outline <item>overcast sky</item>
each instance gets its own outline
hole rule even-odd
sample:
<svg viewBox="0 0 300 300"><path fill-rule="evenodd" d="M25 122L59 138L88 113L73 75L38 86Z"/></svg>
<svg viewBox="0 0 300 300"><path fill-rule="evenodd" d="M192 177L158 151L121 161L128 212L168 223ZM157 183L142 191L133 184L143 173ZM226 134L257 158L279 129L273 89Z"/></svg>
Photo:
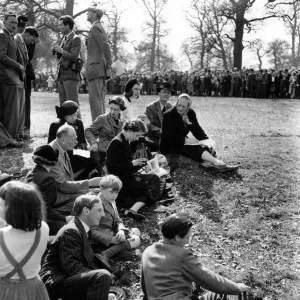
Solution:
<svg viewBox="0 0 300 300"><path fill-rule="evenodd" d="M168 4L163 15L167 21L166 27L169 28L169 35L163 40L167 43L169 50L174 56L180 67L184 69L188 65L180 50L181 43L187 38L193 35L193 31L190 27L184 16L184 10L188 9L189 0L169 0ZM143 6L137 6L136 1L134 0L115 0L121 9L126 9L123 16L122 23L124 26L130 30L129 40L137 44L143 39L143 32L142 30L144 21L148 19L148 15ZM261 38L266 44L275 38L290 39L282 21L270 19L259 26L257 31L250 34L245 34L245 40L252 40L255 38ZM246 67L256 67L258 63L256 56L253 54L246 48L244 51L244 58L243 62ZM77 0L77 5L74 12L84 9L94 1L90 0L81 1ZM263 0L257 0L257 4L253 8L253 13L258 16L264 2ZM86 14L80 20L80 25L90 29L90 24L86 21ZM269 67L268 59L264 59L264 63L263 67ZM132 45L128 44L128 49L133 50ZM107 20L103 19L104 26Z"/></svg>

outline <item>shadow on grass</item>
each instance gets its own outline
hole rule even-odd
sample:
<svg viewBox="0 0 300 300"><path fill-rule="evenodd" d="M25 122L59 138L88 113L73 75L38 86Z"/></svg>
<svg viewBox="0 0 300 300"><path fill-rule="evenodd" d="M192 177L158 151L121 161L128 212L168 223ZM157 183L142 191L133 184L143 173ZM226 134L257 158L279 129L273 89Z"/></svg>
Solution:
<svg viewBox="0 0 300 300"><path fill-rule="evenodd" d="M201 167L198 167L198 163L187 157L181 157L179 168L176 172L177 184L180 188L180 196L188 200L193 204L190 209L185 205L185 212L188 212L191 217L197 220L200 213L215 222L222 222L223 218L223 213L218 203L214 197L213 191L215 184L219 185L220 181L231 182L232 184L237 182L242 181L242 176L237 172L220 173L214 170Z"/></svg>

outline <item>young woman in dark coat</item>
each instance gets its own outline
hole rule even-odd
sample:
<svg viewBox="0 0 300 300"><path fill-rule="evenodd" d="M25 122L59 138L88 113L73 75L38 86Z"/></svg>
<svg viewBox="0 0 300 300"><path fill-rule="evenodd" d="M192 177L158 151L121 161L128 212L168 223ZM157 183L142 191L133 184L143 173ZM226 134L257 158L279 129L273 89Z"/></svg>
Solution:
<svg viewBox="0 0 300 300"><path fill-rule="evenodd" d="M191 107L191 97L187 94L181 94L178 98L176 105L171 109L165 112L163 116L161 140L160 143L160 152L166 156L169 162L170 167L173 172L178 165L179 157L181 154L189 157L199 162L207 161L211 163L215 168L221 172L225 172L234 170L238 167L232 167L227 165L222 161L214 157L215 153L214 149L209 147L197 144L185 144L186 138L190 131L198 141L205 140L209 138L199 124L195 112Z"/></svg>
<svg viewBox="0 0 300 300"><path fill-rule="evenodd" d="M140 158L132 160L132 155L130 145L130 143L136 140L146 132L146 128L142 121L138 119L134 120L126 121L123 126L122 132L117 135L110 143L107 150L106 161L106 165L108 173L119 177L123 184L123 187L120 192L116 201L117 205L123 207L131 209L126 210L124 214L143 222L145 217L137 212L144 206L147 205L149 206L158 201L161 195L160 178L154 174L145 174L136 176L136 172L141 168L145 166L147 162L147 158Z"/></svg>

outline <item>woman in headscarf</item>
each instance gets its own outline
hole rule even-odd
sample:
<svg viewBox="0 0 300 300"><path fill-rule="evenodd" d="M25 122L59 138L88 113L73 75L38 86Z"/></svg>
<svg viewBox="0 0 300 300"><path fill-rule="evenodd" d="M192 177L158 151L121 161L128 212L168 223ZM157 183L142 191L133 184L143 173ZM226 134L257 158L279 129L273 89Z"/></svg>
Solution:
<svg viewBox="0 0 300 300"><path fill-rule="evenodd" d="M199 124L195 112L191 107L192 102L190 96L187 94L181 94L178 98L176 105L171 109L164 113L162 125L162 132L160 144L160 152L166 156L169 162L170 167L173 172L178 165L179 161L179 157L181 154L189 157L199 162L207 161L211 163L218 171L223 172L232 171L237 169L237 167L228 166L222 161L215 157L215 151L212 143L202 144L197 143L195 144L187 144L186 137L190 131L198 141L208 140L209 138Z"/></svg>

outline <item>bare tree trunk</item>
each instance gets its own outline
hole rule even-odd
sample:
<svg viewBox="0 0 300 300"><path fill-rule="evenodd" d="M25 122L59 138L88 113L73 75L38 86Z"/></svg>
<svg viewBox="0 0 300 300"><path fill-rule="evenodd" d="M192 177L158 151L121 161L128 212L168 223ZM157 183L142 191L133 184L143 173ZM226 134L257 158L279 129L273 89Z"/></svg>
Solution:
<svg viewBox="0 0 300 300"><path fill-rule="evenodd" d="M73 16L74 10L74 0L66 0L66 3L65 14L72 16Z"/></svg>
<svg viewBox="0 0 300 300"><path fill-rule="evenodd" d="M244 20L244 15L245 11L243 9L242 11L237 13L237 15L235 23L236 26L235 31L234 50L233 52L234 54L234 67L236 67L239 71L242 67L242 58L244 46L243 45L244 25L245 25Z"/></svg>
<svg viewBox="0 0 300 300"><path fill-rule="evenodd" d="M154 20L153 33L151 49L150 67L150 70L153 71L154 71L155 61L155 57L156 43L157 27L157 21L156 19Z"/></svg>
<svg viewBox="0 0 300 300"><path fill-rule="evenodd" d="M256 53L259 61L259 68L261 71L262 67L262 56L260 54L260 49L256 49Z"/></svg>
<svg viewBox="0 0 300 300"><path fill-rule="evenodd" d="M158 28L157 33L158 33L157 42L157 67L159 71L160 69L160 23L159 21L157 28Z"/></svg>

